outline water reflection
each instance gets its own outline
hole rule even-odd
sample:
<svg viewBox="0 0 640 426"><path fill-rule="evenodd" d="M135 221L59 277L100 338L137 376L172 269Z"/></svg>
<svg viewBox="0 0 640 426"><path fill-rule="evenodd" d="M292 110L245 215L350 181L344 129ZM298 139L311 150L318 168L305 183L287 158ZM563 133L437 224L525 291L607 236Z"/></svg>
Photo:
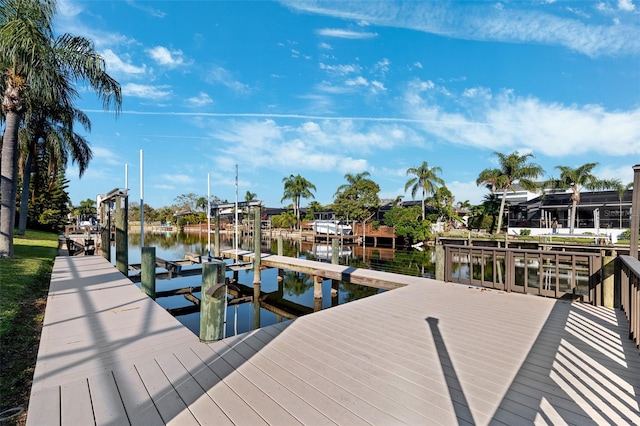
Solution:
<svg viewBox="0 0 640 426"><path fill-rule="evenodd" d="M341 281L323 280L322 285L322 300L314 298L314 283L311 275L274 269L266 269L261 272L261 286L256 289L256 298L245 298L258 303L248 302L230 305L227 310L226 336L246 332L258 327L274 324L290 318L376 294L383 290ZM376 248L342 244L339 248L339 263L343 265L418 276L434 277L435 273L434 255L430 250L406 252L389 248ZM145 234L145 246L156 246L156 257L167 260L183 260L187 253L202 255L210 254L206 234L163 233L159 234ZM283 255L327 262L331 262L331 247L320 243L292 241L284 240L283 245ZM157 280L157 291L200 286L201 276L197 275L167 280ZM243 292L239 297L253 296L253 269L235 271L227 270L227 278L236 279ZM182 295L158 298L157 303L167 309L182 308L194 305ZM129 264L141 263L140 234L129 234ZM180 321L198 336L199 330L199 313L195 308L192 313L176 316ZM278 251L277 240L262 240L261 251L274 254ZM221 236L221 250L228 250L235 247L233 233ZM253 238L239 240L238 248L253 251ZM200 293L193 294L200 299Z"/></svg>

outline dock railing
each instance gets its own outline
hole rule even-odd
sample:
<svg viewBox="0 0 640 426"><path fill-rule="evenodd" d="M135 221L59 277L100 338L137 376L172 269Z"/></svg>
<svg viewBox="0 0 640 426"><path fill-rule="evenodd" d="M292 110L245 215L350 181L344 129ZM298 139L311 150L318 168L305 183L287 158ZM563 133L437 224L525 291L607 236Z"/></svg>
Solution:
<svg viewBox="0 0 640 426"><path fill-rule="evenodd" d="M600 253L577 252L500 248L454 245L445 245L444 281L454 282L513 292L527 293L550 297L559 298L566 296L578 298L585 302L601 304L602 286L602 257Z"/></svg>
<svg viewBox="0 0 640 426"><path fill-rule="evenodd" d="M620 272L621 294L621 307L629 321L629 338L633 340L638 348L640 344L640 261L632 256L618 256L618 263Z"/></svg>
<svg viewBox="0 0 640 426"><path fill-rule="evenodd" d="M445 245L444 280L448 282L454 282L513 292L527 293L556 298L567 297L596 305L604 305L603 282L606 278L605 258L599 253L481 247L454 245ZM623 310L629 322L629 337L640 349L640 261L632 256L620 255L615 260L616 289L614 293L619 294L619 303L615 306Z"/></svg>

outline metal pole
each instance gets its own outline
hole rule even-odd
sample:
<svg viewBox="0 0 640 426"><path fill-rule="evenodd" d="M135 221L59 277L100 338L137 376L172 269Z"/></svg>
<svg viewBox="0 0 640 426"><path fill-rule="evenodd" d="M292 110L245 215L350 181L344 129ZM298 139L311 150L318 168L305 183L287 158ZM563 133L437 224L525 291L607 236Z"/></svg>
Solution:
<svg viewBox="0 0 640 426"><path fill-rule="evenodd" d="M141 247L144 247L144 188L144 181L143 154L143 150L140 150L140 223L141 243Z"/></svg>
<svg viewBox="0 0 640 426"><path fill-rule="evenodd" d="M239 246L238 239L238 166L236 163L235 168L236 173L235 176L235 262L239 264L238 251L238 244Z"/></svg>
<svg viewBox="0 0 640 426"><path fill-rule="evenodd" d="M208 257L211 261L211 239L210 234L211 216L211 212L210 197L211 199L210 190L210 175L208 172L207 177L207 243Z"/></svg>

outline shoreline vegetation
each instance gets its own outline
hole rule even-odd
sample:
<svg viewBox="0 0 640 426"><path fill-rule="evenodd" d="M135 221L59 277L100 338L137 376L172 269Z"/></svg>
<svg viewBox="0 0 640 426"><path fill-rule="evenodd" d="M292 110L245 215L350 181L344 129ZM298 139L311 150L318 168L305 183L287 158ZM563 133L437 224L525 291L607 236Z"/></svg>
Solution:
<svg viewBox="0 0 640 426"><path fill-rule="evenodd" d="M26 421L26 413L37 356L51 273L55 257L58 252L58 234L27 230L24 236L15 235L14 240L15 258L0 260L0 425L23 425Z"/></svg>

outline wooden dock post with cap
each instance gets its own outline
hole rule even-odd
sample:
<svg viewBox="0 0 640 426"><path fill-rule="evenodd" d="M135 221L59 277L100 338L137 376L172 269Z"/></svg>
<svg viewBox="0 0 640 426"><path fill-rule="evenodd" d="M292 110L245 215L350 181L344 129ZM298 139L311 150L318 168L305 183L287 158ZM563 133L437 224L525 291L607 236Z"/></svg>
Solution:
<svg viewBox="0 0 640 426"><path fill-rule="evenodd" d="M199 337L202 342L208 343L220 340L224 337L224 315L226 308L226 303L227 292L225 278L226 266L224 262L217 260L210 261L202 264L202 278L200 312L200 330Z"/></svg>
<svg viewBox="0 0 640 426"><path fill-rule="evenodd" d="M141 252L141 290L154 300L156 297L156 247L142 247Z"/></svg>

